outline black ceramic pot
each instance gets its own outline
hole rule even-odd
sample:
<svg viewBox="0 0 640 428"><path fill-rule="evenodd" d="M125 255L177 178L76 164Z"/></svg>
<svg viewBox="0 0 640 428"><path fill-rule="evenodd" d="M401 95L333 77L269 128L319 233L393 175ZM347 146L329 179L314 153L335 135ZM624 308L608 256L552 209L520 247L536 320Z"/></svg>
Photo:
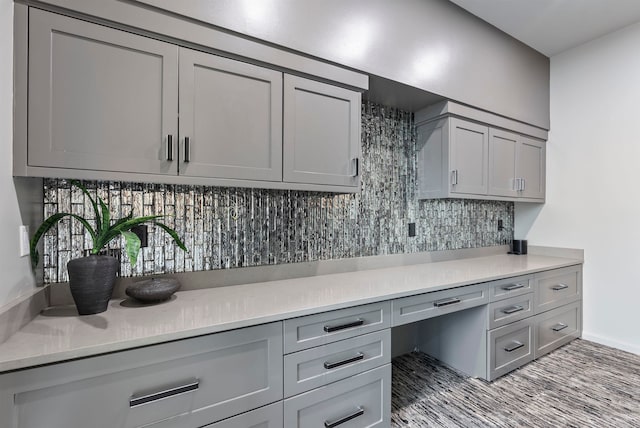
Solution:
<svg viewBox="0 0 640 428"><path fill-rule="evenodd" d="M69 278L69 282L70 290L78 311L80 315L88 315L100 313L106 311L110 299L112 295L113 290L119 263L118 259L114 257L101 255L91 255L91 256L74 259L68 262L67 266Z"/></svg>

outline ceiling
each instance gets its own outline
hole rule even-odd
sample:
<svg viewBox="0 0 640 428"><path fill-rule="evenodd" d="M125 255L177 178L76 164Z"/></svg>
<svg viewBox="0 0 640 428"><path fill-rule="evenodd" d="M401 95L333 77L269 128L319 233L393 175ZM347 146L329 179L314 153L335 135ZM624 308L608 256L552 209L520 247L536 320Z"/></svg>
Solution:
<svg viewBox="0 0 640 428"><path fill-rule="evenodd" d="M549 57L576 46L636 22L640 21L640 0L449 0Z"/></svg>

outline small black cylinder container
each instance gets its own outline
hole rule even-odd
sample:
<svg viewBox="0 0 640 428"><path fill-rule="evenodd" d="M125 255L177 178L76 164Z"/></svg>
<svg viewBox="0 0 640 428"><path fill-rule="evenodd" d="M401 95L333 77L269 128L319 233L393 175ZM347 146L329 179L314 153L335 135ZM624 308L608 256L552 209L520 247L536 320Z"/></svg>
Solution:
<svg viewBox="0 0 640 428"><path fill-rule="evenodd" d="M523 255L527 254L527 240L518 240L514 239L512 242L510 254Z"/></svg>

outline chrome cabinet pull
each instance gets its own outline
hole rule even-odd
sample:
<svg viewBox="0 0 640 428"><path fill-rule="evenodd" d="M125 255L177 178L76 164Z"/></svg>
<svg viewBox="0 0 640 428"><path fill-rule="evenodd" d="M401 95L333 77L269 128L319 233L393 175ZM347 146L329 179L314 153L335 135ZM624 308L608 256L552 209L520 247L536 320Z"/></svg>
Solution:
<svg viewBox="0 0 640 428"><path fill-rule="evenodd" d="M450 305L458 303L459 303L462 301L458 298L448 298L450 299L446 299L434 302L434 306L437 307L441 307Z"/></svg>
<svg viewBox="0 0 640 428"><path fill-rule="evenodd" d="M130 407L134 407L157 401L163 399L197 390L199 387L199 379L191 379L188 383L173 387L168 388L157 392L141 394L135 394L130 397Z"/></svg>
<svg viewBox="0 0 640 428"><path fill-rule="evenodd" d="M458 183L458 170L452 170L451 173L451 184L453 185L457 185Z"/></svg>
<svg viewBox="0 0 640 428"><path fill-rule="evenodd" d="M364 415L364 409L359 406L356 409L356 411L340 418L332 421L325 421L324 424L325 428L334 428L340 425L358 417Z"/></svg>
<svg viewBox="0 0 640 428"><path fill-rule="evenodd" d="M508 352L512 352L525 346L524 343L517 341L513 341L510 345L504 348L505 351Z"/></svg>
<svg viewBox="0 0 640 428"><path fill-rule="evenodd" d="M355 321L345 324L335 326L331 326L325 325L324 327L324 331L328 333L329 333L350 328L363 325L364 324L364 320L360 319L356 319Z"/></svg>
<svg viewBox="0 0 640 428"><path fill-rule="evenodd" d="M170 133L167 137L166 156L166 160L169 161L173 161L173 137Z"/></svg>
<svg viewBox="0 0 640 428"><path fill-rule="evenodd" d="M362 352L358 352L355 356L348 358L347 359L335 362L324 362L324 365L325 369L331 369L354 362L359 361L364 359L364 355Z"/></svg>
<svg viewBox="0 0 640 428"><path fill-rule="evenodd" d="M526 185L526 179L522 178L521 181L521 191L525 191Z"/></svg>
<svg viewBox="0 0 640 428"><path fill-rule="evenodd" d="M182 160L186 163L190 162L190 137L185 137L184 140L184 160Z"/></svg>
<svg viewBox="0 0 640 428"><path fill-rule="evenodd" d="M552 328L553 331L558 332L568 327L569 326L563 323L559 323L555 325Z"/></svg>
<svg viewBox="0 0 640 428"><path fill-rule="evenodd" d="M521 305L513 305L513 306L503 309L502 312L506 314L511 314L524 310L524 307Z"/></svg>
<svg viewBox="0 0 640 428"><path fill-rule="evenodd" d="M353 177L358 177L359 175L359 157L358 159L357 157L352 160L355 164L355 172L353 175Z"/></svg>
<svg viewBox="0 0 640 428"><path fill-rule="evenodd" d="M503 286L502 289L506 291L510 291L522 288L526 285L522 284L511 284L509 285Z"/></svg>
<svg viewBox="0 0 640 428"><path fill-rule="evenodd" d="M563 290L569 288L569 286L561 283L562 284L558 284L552 287L551 286L552 290L557 291Z"/></svg>

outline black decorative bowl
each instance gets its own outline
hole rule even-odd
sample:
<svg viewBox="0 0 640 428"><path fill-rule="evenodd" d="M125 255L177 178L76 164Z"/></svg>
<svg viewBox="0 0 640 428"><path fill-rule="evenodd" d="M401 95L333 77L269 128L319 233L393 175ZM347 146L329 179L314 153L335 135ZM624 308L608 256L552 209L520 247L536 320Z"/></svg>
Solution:
<svg viewBox="0 0 640 428"><path fill-rule="evenodd" d="M180 284L177 280L169 278L152 278L152 279L140 281L130 285L126 288L125 293L129 296L143 303L157 303L168 299L180 288Z"/></svg>

